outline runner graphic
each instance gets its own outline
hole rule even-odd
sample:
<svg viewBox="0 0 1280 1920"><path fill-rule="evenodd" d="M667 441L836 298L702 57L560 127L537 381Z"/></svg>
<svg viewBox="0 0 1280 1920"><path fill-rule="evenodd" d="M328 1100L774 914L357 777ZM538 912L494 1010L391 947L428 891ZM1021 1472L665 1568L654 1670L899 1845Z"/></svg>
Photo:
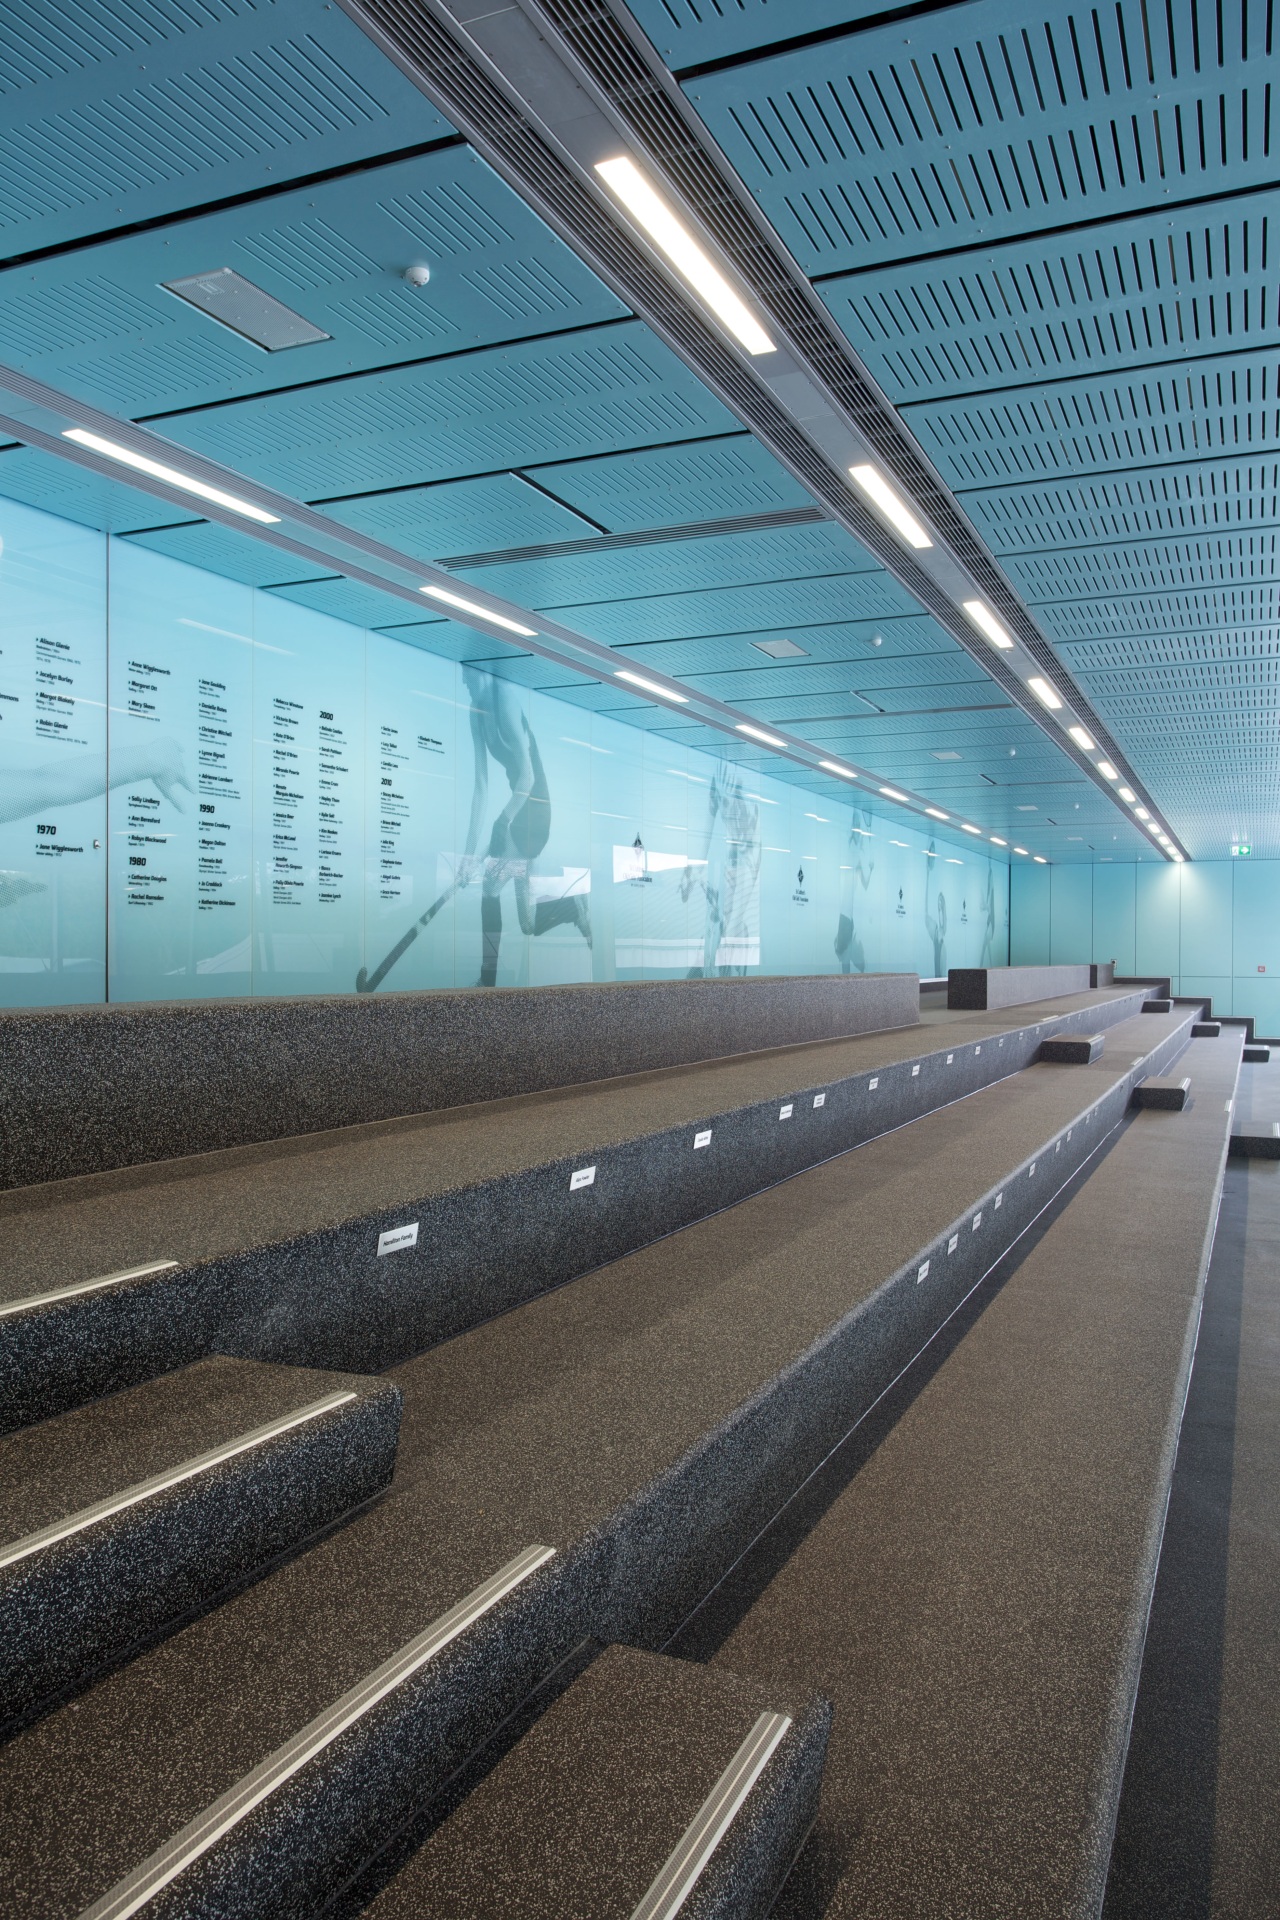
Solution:
<svg viewBox="0 0 1280 1920"><path fill-rule="evenodd" d="M760 964L759 883L762 857L757 798L746 789L742 771L733 763L721 761L712 777L700 854L704 865L687 867L681 883L681 899L687 902L696 885L704 890L706 910L704 924L702 965L690 968L688 978L741 975Z"/></svg>
<svg viewBox="0 0 1280 1920"><path fill-rule="evenodd" d="M853 863L842 873L837 933L834 948L842 974L866 972L865 946L855 924L856 897L858 886L864 894L869 889L875 861L866 857L864 843L869 831L869 816L856 810L852 815L848 849Z"/></svg>
<svg viewBox="0 0 1280 1920"><path fill-rule="evenodd" d="M539 937L558 925L576 925L590 948L592 939L588 897L580 891L562 898L533 901L533 864L546 845L551 831L551 802L545 773L535 737L513 686L470 663L462 668L471 703L470 719L474 756L474 773L470 815L458 884L464 888L481 872L482 965L478 985L496 985L503 923L501 893L512 882L518 919L523 934ZM509 797L491 825L486 855L477 854L487 813L490 758L500 766L510 787Z"/></svg>
<svg viewBox="0 0 1280 1920"><path fill-rule="evenodd" d="M926 879L926 905L925 918L926 928L933 945L934 955L933 977L940 978L947 974L946 946L947 920L946 896L940 890L937 896L937 913L936 918L928 912L928 888L933 872L929 869ZM931 840L929 850L932 855L935 851L935 846Z"/></svg>

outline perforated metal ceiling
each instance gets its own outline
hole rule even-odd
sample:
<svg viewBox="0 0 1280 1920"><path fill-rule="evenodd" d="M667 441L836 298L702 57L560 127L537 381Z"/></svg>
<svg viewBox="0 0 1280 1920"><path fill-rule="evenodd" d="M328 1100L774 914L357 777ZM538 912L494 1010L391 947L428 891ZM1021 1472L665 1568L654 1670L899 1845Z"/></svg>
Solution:
<svg viewBox="0 0 1280 1920"><path fill-rule="evenodd" d="M421 560L468 556L455 570L741 708L1059 859L1154 856L1113 805L858 542L832 524L714 526L811 507L807 491L489 168L339 9L249 0L78 0L0 38L1 163L0 316L0 358L289 494ZM1243 829L1261 853L1272 829L1280 633L1275 540L1280 521L1280 238L1267 0L1120 2L1028 22L1005 0L909 11L841 0L635 0L633 12L1016 587L1194 853L1217 853ZM0 490L321 609L554 690L572 702L726 751L723 735L396 601L26 448L0 449ZM164 291L164 281L229 265L331 337L269 355ZM746 743L728 749L796 781L815 777ZM645 546L593 538L656 529ZM412 264L431 266L425 288L402 280Z"/></svg>

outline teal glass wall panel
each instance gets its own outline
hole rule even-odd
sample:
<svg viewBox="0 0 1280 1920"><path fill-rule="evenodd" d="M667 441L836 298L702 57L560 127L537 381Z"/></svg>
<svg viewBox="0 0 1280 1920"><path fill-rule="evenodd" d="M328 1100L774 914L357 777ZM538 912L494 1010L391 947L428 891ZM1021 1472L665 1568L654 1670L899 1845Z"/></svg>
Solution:
<svg viewBox="0 0 1280 1920"><path fill-rule="evenodd" d="M1051 868L1034 865L1020 865L1010 869L1010 943L1011 963L1017 965L1049 964L1051 956Z"/></svg>
<svg viewBox="0 0 1280 1920"><path fill-rule="evenodd" d="M1182 976L1230 977L1233 972L1233 862L1193 862L1180 875L1180 940L1178 970Z"/></svg>
<svg viewBox="0 0 1280 1920"><path fill-rule="evenodd" d="M1095 959L1093 916L1093 869L1088 865L1058 868L1053 877L1050 910L1050 943L1052 954L1065 962L1087 963Z"/></svg>
<svg viewBox="0 0 1280 1920"><path fill-rule="evenodd" d="M1137 867L1135 875L1136 901L1136 966L1139 973L1161 974L1180 971L1179 960L1180 920L1179 877L1175 865L1162 863Z"/></svg>
<svg viewBox="0 0 1280 1920"><path fill-rule="evenodd" d="M1135 969L1136 866L1131 863L1099 863L1092 868L1093 888L1093 958L1100 961L1115 960L1117 973L1131 975Z"/></svg>
<svg viewBox="0 0 1280 1920"><path fill-rule="evenodd" d="M901 970L940 975L953 965L1004 964L1009 954L1008 869L1002 861L856 807L819 798L703 728L690 740L639 705L631 723L528 686L524 660L486 640L487 660L453 656L448 622L416 630L412 644L334 613L0 499L0 1006L351 992L428 913L419 936L385 976L384 990L724 974Z"/></svg>

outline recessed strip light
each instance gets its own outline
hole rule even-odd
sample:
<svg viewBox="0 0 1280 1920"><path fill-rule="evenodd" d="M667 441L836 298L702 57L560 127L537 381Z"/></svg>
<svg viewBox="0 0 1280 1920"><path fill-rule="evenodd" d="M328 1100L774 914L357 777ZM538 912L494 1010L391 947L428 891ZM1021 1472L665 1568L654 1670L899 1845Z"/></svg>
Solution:
<svg viewBox="0 0 1280 1920"><path fill-rule="evenodd" d="M1132 804L1136 802L1136 796L1134 792L1126 786L1119 787L1119 797L1127 803Z"/></svg>
<svg viewBox="0 0 1280 1920"><path fill-rule="evenodd" d="M1007 847L1009 842L997 836L990 836L991 843L1001 847Z"/></svg>
<svg viewBox="0 0 1280 1920"><path fill-rule="evenodd" d="M1027 680L1027 687L1048 710L1055 711L1062 709L1063 702L1052 686L1043 677L1033 676Z"/></svg>
<svg viewBox="0 0 1280 1920"><path fill-rule="evenodd" d="M1044 856L1037 855L1032 856L1035 863L1040 864L1047 864L1047 860Z"/></svg>
<svg viewBox="0 0 1280 1920"><path fill-rule="evenodd" d="M873 465L865 464L849 468L852 479L911 547L920 550L931 548L933 543L919 521Z"/></svg>
<svg viewBox="0 0 1280 1920"><path fill-rule="evenodd" d="M858 777L852 770L827 760L823 760L818 763L822 769L843 778L852 780Z"/></svg>
<svg viewBox="0 0 1280 1920"><path fill-rule="evenodd" d="M1172 852L1172 858L1177 863L1184 863L1184 855L1175 849Z"/></svg>
<svg viewBox="0 0 1280 1920"><path fill-rule="evenodd" d="M961 823L961 830L962 830L974 835L980 835L981 830L976 826L966 823Z"/></svg>
<svg viewBox="0 0 1280 1920"><path fill-rule="evenodd" d="M62 436L93 451L182 490L263 524L279 524L280 516L267 511L248 501L186 474L179 470L82 428L65 429Z"/></svg>
<svg viewBox="0 0 1280 1920"><path fill-rule="evenodd" d="M616 677L639 689L656 697L686 705L688 699L686 695L664 687L657 683L627 670L616 670Z"/></svg>
<svg viewBox="0 0 1280 1920"><path fill-rule="evenodd" d="M950 817L947 813L933 807L926 807L925 812L931 817L940 820L947 821Z"/></svg>
<svg viewBox="0 0 1280 1920"><path fill-rule="evenodd" d="M781 749L786 750L787 743L780 738L746 723L738 723L736 730L745 734L767 745Z"/></svg>
<svg viewBox="0 0 1280 1920"><path fill-rule="evenodd" d="M1013 648L1014 642L1005 629L981 600L974 599L963 602L964 610L974 624L998 650L1009 650Z"/></svg>
<svg viewBox="0 0 1280 1920"><path fill-rule="evenodd" d="M907 795L889 786L881 786L878 791L887 798L910 805L909 799Z"/></svg>
<svg viewBox="0 0 1280 1920"><path fill-rule="evenodd" d="M596 164L595 171L690 286L752 356L774 351L774 343L696 240L659 195L629 157L621 156Z"/></svg>
<svg viewBox="0 0 1280 1920"><path fill-rule="evenodd" d="M1135 807L1136 816L1143 821L1148 821L1150 817L1149 811L1144 807L1139 805Z"/></svg>
<svg viewBox="0 0 1280 1920"><path fill-rule="evenodd" d="M420 591L463 612L468 613L486 622L527 638L535 637L536 631L456 594L435 585L422 585Z"/></svg>
<svg viewBox="0 0 1280 1920"><path fill-rule="evenodd" d="M1015 845L1013 850L1017 854L1027 858L1027 850Z"/></svg>
<svg viewBox="0 0 1280 1920"><path fill-rule="evenodd" d="M1084 728L1078 725L1073 725L1068 728L1069 737L1084 751L1090 751L1095 750L1095 743Z"/></svg>
<svg viewBox="0 0 1280 1920"><path fill-rule="evenodd" d="M1119 779L1119 773L1109 761L1099 761L1097 770L1109 781L1113 782Z"/></svg>

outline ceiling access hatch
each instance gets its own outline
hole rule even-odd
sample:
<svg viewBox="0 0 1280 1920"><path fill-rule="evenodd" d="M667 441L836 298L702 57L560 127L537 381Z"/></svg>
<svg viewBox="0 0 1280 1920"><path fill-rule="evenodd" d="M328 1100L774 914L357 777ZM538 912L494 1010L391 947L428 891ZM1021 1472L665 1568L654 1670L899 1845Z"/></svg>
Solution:
<svg viewBox="0 0 1280 1920"><path fill-rule="evenodd" d="M237 334L269 352L327 341L332 337L228 267L163 283L166 289Z"/></svg>

